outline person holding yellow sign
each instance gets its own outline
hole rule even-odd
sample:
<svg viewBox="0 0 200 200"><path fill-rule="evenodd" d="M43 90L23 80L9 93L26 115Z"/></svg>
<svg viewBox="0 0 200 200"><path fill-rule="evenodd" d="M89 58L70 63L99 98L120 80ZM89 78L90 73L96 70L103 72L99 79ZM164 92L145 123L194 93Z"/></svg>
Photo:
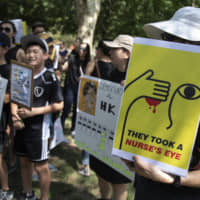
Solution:
<svg viewBox="0 0 200 200"><path fill-rule="evenodd" d="M200 199L200 133L198 129L195 145L194 145L192 156L190 163L189 171L186 177L182 177L173 175L165 172L161 170L157 167L151 164L145 162L137 156L133 156L134 163L126 160L125 161L129 169L136 172L135 185L136 191L135 196L135 200L144 200L148 199L161 200L159 199L166 200L170 199L173 200L195 200ZM174 15L170 20L154 23L145 24L144 29L148 35L156 39L160 39L168 41L182 43L200 45L200 8L189 7L185 7L176 11ZM191 89L187 94L190 96L193 94ZM172 126L172 119L169 126Z"/></svg>

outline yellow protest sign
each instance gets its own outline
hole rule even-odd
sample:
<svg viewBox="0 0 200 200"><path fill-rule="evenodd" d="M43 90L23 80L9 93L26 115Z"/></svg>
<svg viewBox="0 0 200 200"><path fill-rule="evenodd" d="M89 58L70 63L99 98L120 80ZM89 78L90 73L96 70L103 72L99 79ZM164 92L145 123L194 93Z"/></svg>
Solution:
<svg viewBox="0 0 200 200"><path fill-rule="evenodd" d="M200 48L196 46L168 42L141 38L136 38L134 42L133 49L127 75L125 88L114 143L113 154L129 159L132 159L133 154L141 156L149 162L157 165L166 171L183 176L187 174L190 159L198 125L200 110L200 82L199 78L200 70Z"/></svg>

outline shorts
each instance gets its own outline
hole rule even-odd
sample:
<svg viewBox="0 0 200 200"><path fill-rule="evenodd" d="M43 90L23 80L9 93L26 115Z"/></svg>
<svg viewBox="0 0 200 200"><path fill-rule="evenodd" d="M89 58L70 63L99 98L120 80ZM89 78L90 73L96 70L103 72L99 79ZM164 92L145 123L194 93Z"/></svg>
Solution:
<svg viewBox="0 0 200 200"><path fill-rule="evenodd" d="M120 184L131 183L132 181L112 168L108 166L108 165L94 157L95 156L90 155L90 168L99 176L108 182L110 182L112 184Z"/></svg>
<svg viewBox="0 0 200 200"><path fill-rule="evenodd" d="M36 138L31 138L23 137L23 134L17 133L16 132L15 139L15 145L16 155L22 157L26 157L33 162L41 162L47 160L48 160L49 148L49 139Z"/></svg>

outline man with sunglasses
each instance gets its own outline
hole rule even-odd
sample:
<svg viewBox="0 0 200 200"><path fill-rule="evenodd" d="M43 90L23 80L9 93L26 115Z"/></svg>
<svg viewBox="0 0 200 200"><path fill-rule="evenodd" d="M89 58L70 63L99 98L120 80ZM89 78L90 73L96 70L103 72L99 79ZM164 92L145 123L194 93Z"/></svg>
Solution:
<svg viewBox="0 0 200 200"><path fill-rule="evenodd" d="M15 40L15 36L17 32L17 31L16 27L14 23L10 21L2 21L0 24L0 32L2 32L7 35L10 39L10 47L6 55L6 59L9 64L11 60L11 59L16 60L23 62L25 61L25 55L24 51L20 47L20 45L16 45Z"/></svg>
<svg viewBox="0 0 200 200"><path fill-rule="evenodd" d="M134 163L129 161L125 161L130 170L134 170L136 174L135 181L135 186L136 190L135 195L135 200L144 200L148 199L159 200L199 200L200 198L200 147L200 128L197 133L196 142L193 151L188 174L186 177L182 177L176 176L169 174L150 164L144 162L137 156L133 157ZM144 28L148 35L156 39L162 39L167 41L180 42L178 43L200 44L200 8L189 7L185 7L178 10L170 20L166 21L159 22L146 24Z"/></svg>

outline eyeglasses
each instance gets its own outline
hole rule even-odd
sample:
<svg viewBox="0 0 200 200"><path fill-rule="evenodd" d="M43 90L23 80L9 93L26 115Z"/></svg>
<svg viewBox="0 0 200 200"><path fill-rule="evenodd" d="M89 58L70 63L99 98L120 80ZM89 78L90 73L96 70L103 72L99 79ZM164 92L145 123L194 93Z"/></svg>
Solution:
<svg viewBox="0 0 200 200"><path fill-rule="evenodd" d="M8 27L2 28L4 27L0 27L0 32L6 31L4 32L9 33L11 32L11 29Z"/></svg>

